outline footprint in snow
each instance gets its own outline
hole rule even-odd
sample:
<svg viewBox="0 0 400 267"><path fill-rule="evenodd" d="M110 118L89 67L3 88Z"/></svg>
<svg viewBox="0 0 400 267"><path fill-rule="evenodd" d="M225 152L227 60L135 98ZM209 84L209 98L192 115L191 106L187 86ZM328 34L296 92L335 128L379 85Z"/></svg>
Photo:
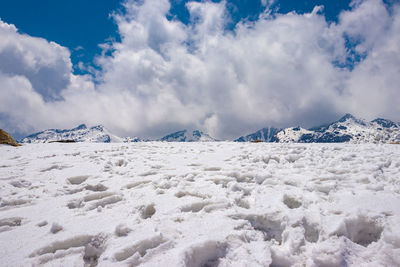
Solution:
<svg viewBox="0 0 400 267"><path fill-rule="evenodd" d="M165 238L161 234L149 238L138 241L131 245L126 247L119 251L114 254L114 259L119 262L126 261L131 266L137 266L145 263L152 258L165 251L173 247L173 243L169 240Z"/></svg>

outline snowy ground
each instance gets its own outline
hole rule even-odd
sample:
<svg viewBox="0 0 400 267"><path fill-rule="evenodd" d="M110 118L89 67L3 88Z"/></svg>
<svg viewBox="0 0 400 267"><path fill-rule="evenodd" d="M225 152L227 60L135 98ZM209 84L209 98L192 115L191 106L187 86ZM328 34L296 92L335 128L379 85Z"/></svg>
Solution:
<svg viewBox="0 0 400 267"><path fill-rule="evenodd" d="M400 145L303 144L201 143L153 143L124 144L29 144L17 148L0 145L0 266L7 266L96 266L137 266L400 266Z"/></svg>

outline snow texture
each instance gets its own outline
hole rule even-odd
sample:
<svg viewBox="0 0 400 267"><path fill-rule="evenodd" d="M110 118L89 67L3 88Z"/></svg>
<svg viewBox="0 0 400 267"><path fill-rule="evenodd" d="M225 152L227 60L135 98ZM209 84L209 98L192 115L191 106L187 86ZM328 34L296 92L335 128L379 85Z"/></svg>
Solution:
<svg viewBox="0 0 400 267"><path fill-rule="evenodd" d="M0 146L0 257L2 266L400 266L400 146L385 144L303 144L208 142L186 143L142 142L138 143L121 143L27 144L21 147Z"/></svg>

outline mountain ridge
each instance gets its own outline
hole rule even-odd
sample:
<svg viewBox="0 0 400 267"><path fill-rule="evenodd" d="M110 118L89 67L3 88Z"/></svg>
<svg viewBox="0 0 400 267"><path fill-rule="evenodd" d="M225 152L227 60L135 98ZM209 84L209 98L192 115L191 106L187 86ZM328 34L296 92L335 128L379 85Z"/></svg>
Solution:
<svg viewBox="0 0 400 267"><path fill-rule="evenodd" d="M270 139L275 140L273 142L286 143L290 142L301 143L341 143L345 142L354 143L395 143L400 142L400 124L387 119L379 118L369 121L357 118L348 113L336 121L307 129L299 127L291 127L282 129L276 133L275 137L271 137L267 140L263 139L258 141L271 142ZM241 137L235 140L237 142L241 142L247 138ZM253 136L260 131L247 135L248 136Z"/></svg>
<svg viewBox="0 0 400 267"><path fill-rule="evenodd" d="M299 126L285 128L265 127L253 133L239 137L233 142L252 142L256 141L280 143L340 143L344 142L353 143L400 143L400 124L384 118L379 118L369 121L357 118L348 113L336 121L307 129ZM113 134L101 125L94 126L89 128L85 124L81 124L73 129L50 129L32 134L18 141L22 143L41 143L65 140L73 140L76 142L100 142L104 143L117 142L141 142L152 141L175 142L213 142L218 140L212 137L207 133L197 130L190 131L185 129L168 134L161 138L155 140L126 137L122 138Z"/></svg>
<svg viewBox="0 0 400 267"><path fill-rule="evenodd" d="M76 142L87 142L100 143L123 142L137 142L142 141L136 137L132 138L128 137L122 138L115 135L108 131L105 127L101 125L97 125L89 128L85 124L81 124L75 128L69 129L49 129L32 134L20 140L21 143L45 143L52 142L69 140L73 140Z"/></svg>

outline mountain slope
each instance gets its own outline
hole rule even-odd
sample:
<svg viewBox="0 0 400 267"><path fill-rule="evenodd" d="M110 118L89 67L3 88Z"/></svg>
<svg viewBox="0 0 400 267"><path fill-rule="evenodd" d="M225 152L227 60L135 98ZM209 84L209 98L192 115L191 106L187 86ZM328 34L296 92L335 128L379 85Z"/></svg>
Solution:
<svg viewBox="0 0 400 267"><path fill-rule="evenodd" d="M191 132L187 130L183 130L181 131L175 132L167 135L161 138L160 141L173 142L210 142L217 141L216 139L205 133L201 131L197 130L195 130Z"/></svg>
<svg viewBox="0 0 400 267"><path fill-rule="evenodd" d="M281 129L276 128L272 127L267 127L269 128L264 128L246 136L242 136L235 140L233 141L238 142L248 142L255 141L274 142L278 142L279 140L276 135Z"/></svg>
<svg viewBox="0 0 400 267"><path fill-rule="evenodd" d="M400 142L400 125L396 123L386 119L379 118L369 122L361 119L359 119L350 114L346 114L341 118L334 122L320 126L307 129L299 127L292 127L279 130L275 128L264 128L252 134L234 140L240 142L259 140L267 142L294 143L292 142L305 143L339 143L343 142L356 143L395 143Z"/></svg>
<svg viewBox="0 0 400 267"><path fill-rule="evenodd" d="M277 133L277 136L278 142L283 143L294 143L301 142L303 136L313 134L313 131L308 130L300 127L292 127L290 128L286 128Z"/></svg>
<svg viewBox="0 0 400 267"><path fill-rule="evenodd" d="M137 138L122 138L115 135L109 132L104 126L100 125L94 126L89 128L84 124L82 124L77 127L72 129L50 129L33 134L26 137L21 140L22 143L43 143L55 141L66 140L73 140L76 142L88 142L99 143L122 142L134 142L141 141Z"/></svg>
<svg viewBox="0 0 400 267"><path fill-rule="evenodd" d="M333 142L367 143L385 143L398 142L400 139L400 130L399 125L389 120L379 118L369 122L361 119L356 118L350 114L347 114L337 121L325 126L317 127L310 129L313 133L309 135L302 136L300 141L305 143L316 142L320 143Z"/></svg>
<svg viewBox="0 0 400 267"><path fill-rule="evenodd" d="M400 124L383 118L378 118L369 122L355 117L350 114L346 115L334 122L320 126L307 129L299 127L292 127L281 129L270 127L261 129L251 134L237 138L234 142L246 142L257 141L287 143L338 143L342 142L357 143L400 143ZM142 140L138 138L121 138L109 132L106 128L100 125L89 128L83 124L75 128L71 129L50 129L27 136L18 142L23 143L41 143L65 140L73 140L76 142L100 142L104 143L115 142L128 142L151 141L151 140ZM184 130L168 134L157 141L178 142L212 142L217 140L206 133L198 130L193 131Z"/></svg>

